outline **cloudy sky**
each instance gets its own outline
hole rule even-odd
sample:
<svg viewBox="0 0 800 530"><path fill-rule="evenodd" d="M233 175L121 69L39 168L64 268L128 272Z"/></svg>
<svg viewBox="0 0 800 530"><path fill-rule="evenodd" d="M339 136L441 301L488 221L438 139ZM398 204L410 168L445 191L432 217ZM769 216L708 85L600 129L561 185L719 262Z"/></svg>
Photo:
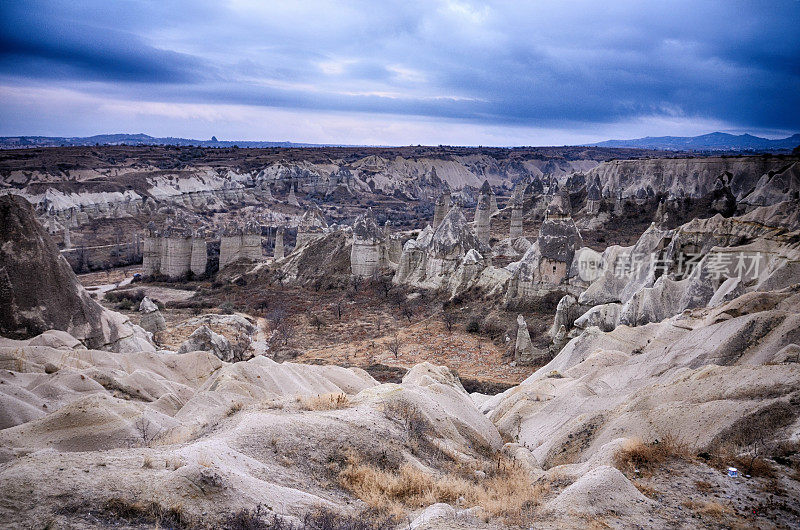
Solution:
<svg viewBox="0 0 800 530"><path fill-rule="evenodd" d="M116 132L199 138L371 144L557 145L652 135L695 135L719 130L779 137L800 131L800 0L585 1L555 0L472 2L464 0L332 1L182 0L74 0L70 1L2 0L0 7L0 134L78 136Z"/></svg>

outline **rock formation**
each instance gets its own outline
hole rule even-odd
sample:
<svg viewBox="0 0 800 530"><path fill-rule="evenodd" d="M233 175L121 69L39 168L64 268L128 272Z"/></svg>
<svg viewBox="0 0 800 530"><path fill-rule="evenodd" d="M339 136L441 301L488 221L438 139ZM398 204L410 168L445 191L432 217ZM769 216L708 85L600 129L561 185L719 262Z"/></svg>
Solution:
<svg viewBox="0 0 800 530"><path fill-rule="evenodd" d="M291 185L290 183L290 190L287 199L287 203L290 205L298 207L300 206L295 193L295 186L293 182Z"/></svg>
<svg viewBox="0 0 800 530"><path fill-rule="evenodd" d="M139 309L141 316L140 325L146 331L154 334L167 329L166 322L157 305L151 300L145 296L140 304Z"/></svg>
<svg viewBox="0 0 800 530"><path fill-rule="evenodd" d="M373 212L370 207L367 212L358 217L353 226L353 243L351 253L351 270L353 275L359 277L369 277L373 275L386 265L388 251L386 234L377 224Z"/></svg>
<svg viewBox="0 0 800 530"><path fill-rule="evenodd" d="M514 354L515 361L519 364L531 364L540 353L533 347L525 319L522 315L518 315L517 322L517 331Z"/></svg>
<svg viewBox="0 0 800 530"><path fill-rule="evenodd" d="M312 203L307 211L303 215L298 226L297 231L296 244L295 248L301 247L310 241L322 235L328 229L328 225L319 207Z"/></svg>
<svg viewBox="0 0 800 530"><path fill-rule="evenodd" d="M263 192L263 199L266 201L271 202L275 200L271 190L271 185L269 181L262 181L261 188Z"/></svg>
<svg viewBox="0 0 800 530"><path fill-rule="evenodd" d="M556 286L579 293L583 290L576 285L572 285L567 281L578 274L572 269L573 261L577 250L584 244L570 213L569 196L566 189L562 189L553 196L547 211L547 217L541 226L537 240L525 253L514 269L506 294L506 302L518 302L532 296L540 296L550 291Z"/></svg>
<svg viewBox="0 0 800 530"><path fill-rule="evenodd" d="M619 324L638 326L667 319L688 309L716 305L743 293L763 289L779 289L800 281L800 274L793 266L800 258L797 250L789 241L800 228L797 217L787 213L797 205L797 201L789 201L770 207L761 207L741 217L725 218L719 215L709 219L696 219L673 230L665 230L653 224L632 247L610 247L602 254L606 269L580 296L579 302L590 310L579 323L583 329L590 325L597 325L607 331Z"/></svg>
<svg viewBox="0 0 800 530"><path fill-rule="evenodd" d="M422 231L415 240L409 240L404 246L398 269L393 281L397 283L401 283L436 288L448 283L451 277L467 254L469 250L489 250L477 240L459 207L454 205L436 231L429 227Z"/></svg>
<svg viewBox="0 0 800 530"><path fill-rule="evenodd" d="M262 260L261 234L261 226L253 222L250 222L241 227L230 226L223 230L220 241L219 269L221 270L226 266L238 260L258 261Z"/></svg>
<svg viewBox="0 0 800 530"><path fill-rule="evenodd" d="M170 278L185 278L190 272L197 276L204 275L206 271L207 259L206 237L204 231L196 232L185 226L185 222L168 221L165 230L158 230L153 222L149 223L143 238L143 275L148 276L161 274Z"/></svg>
<svg viewBox="0 0 800 530"><path fill-rule="evenodd" d="M143 330L118 313L107 310L90 297L41 225L37 222L31 204L21 197L9 194L0 197L0 270L0 333L7 337L25 339L53 329L65 331L91 348L124 351L136 350L153 351L154 347Z"/></svg>
<svg viewBox="0 0 800 530"><path fill-rule="evenodd" d="M484 246L488 246L490 239L491 220L492 210L491 201L492 193L487 181L485 181L483 186L477 203L474 220L476 239Z"/></svg>
<svg viewBox="0 0 800 530"><path fill-rule="evenodd" d="M620 193L623 198L634 198L640 189L646 190L647 186L655 186L654 192L665 194L669 199L687 197L699 199L712 192L716 184L717 177L727 172L731 175L730 187L736 199L741 200L757 186L761 176L773 172L780 171L787 163L775 158L750 157L694 157L690 158L661 158L630 160L615 160L604 162L589 171L586 178L593 182L599 176L602 190L606 188ZM791 198L782 193L771 197L763 205L776 203ZM657 180L653 180L652 175L660 175ZM759 200L752 203L759 205Z"/></svg>
<svg viewBox="0 0 800 530"><path fill-rule="evenodd" d="M523 237L523 211L524 197L513 196L511 200L511 215L509 237L512 239Z"/></svg>
<svg viewBox="0 0 800 530"><path fill-rule="evenodd" d="M285 254L284 243L284 232L285 230L283 226L276 227L276 231L273 256L276 260L283 258Z"/></svg>
<svg viewBox="0 0 800 530"><path fill-rule="evenodd" d="M587 189L586 213L589 215L597 215L599 212L602 199L602 188L599 176L596 174L594 179Z"/></svg>
<svg viewBox="0 0 800 530"><path fill-rule="evenodd" d="M206 351L212 353L221 360L228 362L233 361L232 349L229 340L213 331L208 326L204 325L198 328L183 342L179 348L178 353L183 354L196 351Z"/></svg>
<svg viewBox="0 0 800 530"><path fill-rule="evenodd" d="M776 204L787 199L796 199L800 190L800 162L795 162L776 168L770 170L760 177L752 191L740 200L741 202L750 207L764 206Z"/></svg>
<svg viewBox="0 0 800 530"><path fill-rule="evenodd" d="M445 187L435 203L433 227L436 230L449 211L451 203L451 196L449 187Z"/></svg>
<svg viewBox="0 0 800 530"><path fill-rule="evenodd" d="M204 276L206 272L208 260L208 251L205 231L200 230L195 232L192 239L192 246L190 266L191 273L196 277Z"/></svg>

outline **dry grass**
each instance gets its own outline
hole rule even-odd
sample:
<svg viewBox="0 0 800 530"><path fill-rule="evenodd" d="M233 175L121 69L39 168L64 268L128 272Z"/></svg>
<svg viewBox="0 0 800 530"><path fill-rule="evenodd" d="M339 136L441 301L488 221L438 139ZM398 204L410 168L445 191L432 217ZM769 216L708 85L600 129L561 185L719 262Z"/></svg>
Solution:
<svg viewBox="0 0 800 530"><path fill-rule="evenodd" d="M185 513L180 505L165 507L155 502L149 503L133 502L119 498L111 498L104 503L102 509L102 515L127 522L132 525L138 525L154 526L158 528L173 528L177 529L188 528L195 528L200 525Z"/></svg>
<svg viewBox="0 0 800 530"><path fill-rule="evenodd" d="M424 415L414 403L404 398L398 398L385 403L383 412L388 419L400 422L409 440L417 442L423 441L433 429L427 420Z"/></svg>
<svg viewBox="0 0 800 530"><path fill-rule="evenodd" d="M207 453L203 452L198 457L197 461L198 465L203 467L210 468L214 467L215 465L213 458Z"/></svg>
<svg viewBox="0 0 800 530"><path fill-rule="evenodd" d="M715 501L698 501L688 500L683 503L683 506L703 516L710 517L716 519L720 519L733 513L732 508Z"/></svg>
<svg viewBox="0 0 800 530"><path fill-rule="evenodd" d="M145 455L143 461L142 467L146 469L152 469L154 466L154 462L151 456L149 455Z"/></svg>
<svg viewBox="0 0 800 530"><path fill-rule="evenodd" d="M440 502L456 505L462 503L466 506L481 506L485 515L503 518L508 521L521 523L530 519L542 496L548 489L548 485L533 485L527 472L523 467L513 462L501 459L494 472L480 479L467 477L468 471L436 474L405 463L395 470L380 469L361 460L357 455L349 453L337 477L340 485L354 494L374 510L400 518L404 517L408 511Z"/></svg>
<svg viewBox="0 0 800 530"><path fill-rule="evenodd" d="M650 498L656 498L659 493L655 488L651 486L638 481L634 481L633 483L636 488L644 495Z"/></svg>
<svg viewBox="0 0 800 530"><path fill-rule="evenodd" d="M695 483L695 487L698 491L706 493L710 492L713 488L713 486L710 482L700 480L702 481L696 481Z"/></svg>
<svg viewBox="0 0 800 530"><path fill-rule="evenodd" d="M175 456L177 457L172 457L168 458L165 462L165 468L173 470L176 470L186 465L182 458Z"/></svg>
<svg viewBox="0 0 800 530"><path fill-rule="evenodd" d="M727 444L718 448L713 454L710 463L713 467L723 470L730 466L736 467L742 475L749 475L755 477L761 477L770 478L775 475L775 471L771 463L760 454L756 452L742 452L741 447L731 444Z"/></svg>
<svg viewBox="0 0 800 530"><path fill-rule="evenodd" d="M343 409L351 406L350 400L346 394L342 393L331 393L312 397L302 397L299 399L300 409L308 411L322 411Z"/></svg>
<svg viewBox="0 0 800 530"><path fill-rule="evenodd" d="M689 461L692 457L688 445L681 442L674 436L668 435L648 443L638 438L628 439L614 455L614 465L622 471L631 474L638 473L643 476L651 476L663 463L676 458Z"/></svg>

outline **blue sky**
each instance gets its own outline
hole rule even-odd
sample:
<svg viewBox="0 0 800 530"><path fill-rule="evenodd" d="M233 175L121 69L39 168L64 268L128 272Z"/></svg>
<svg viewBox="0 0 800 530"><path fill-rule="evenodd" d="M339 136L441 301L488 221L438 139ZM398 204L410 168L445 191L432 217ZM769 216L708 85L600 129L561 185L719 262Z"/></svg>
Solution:
<svg viewBox="0 0 800 530"><path fill-rule="evenodd" d="M517 1L471 2L459 0L322 2L318 1L68 1L3 0L0 9L0 134L79 136L113 132L142 132L156 136L372 144L554 145L653 135L693 135L719 130L779 137L800 131L800 6L798 0L720 1Z"/></svg>

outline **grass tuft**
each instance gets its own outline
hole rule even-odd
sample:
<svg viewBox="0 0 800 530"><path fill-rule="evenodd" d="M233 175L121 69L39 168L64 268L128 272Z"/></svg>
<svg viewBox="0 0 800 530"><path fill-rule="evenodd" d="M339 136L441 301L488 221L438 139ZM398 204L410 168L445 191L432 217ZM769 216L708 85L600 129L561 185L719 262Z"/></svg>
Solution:
<svg viewBox="0 0 800 530"><path fill-rule="evenodd" d="M615 454L613 460L615 467L624 472L644 476L652 475L664 463L672 459L679 459L690 460L691 456L688 445L681 442L675 437L670 434L647 444L639 438L628 439Z"/></svg>
<svg viewBox="0 0 800 530"><path fill-rule="evenodd" d="M312 411L320 411L335 410L349 408L351 404L350 400L346 394L342 393L332 393L311 397L301 397L299 400L301 410Z"/></svg>

